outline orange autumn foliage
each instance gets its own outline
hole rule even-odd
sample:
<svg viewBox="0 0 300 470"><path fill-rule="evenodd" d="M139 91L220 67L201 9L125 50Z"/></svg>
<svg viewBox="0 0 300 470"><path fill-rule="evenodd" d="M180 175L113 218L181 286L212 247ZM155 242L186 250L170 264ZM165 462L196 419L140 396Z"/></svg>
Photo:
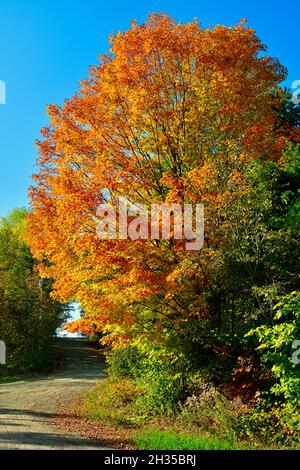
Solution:
<svg viewBox="0 0 300 470"><path fill-rule="evenodd" d="M285 77L285 69L274 59L261 55L265 48L244 21L233 27L217 26L213 29L202 29L197 22L178 24L167 16L152 14L143 26L133 22L130 29L111 38L111 53L101 57L99 65L91 67L89 78L82 81L78 92L61 107L52 105L48 107L51 124L42 130L43 139L39 143L38 174L34 176L35 183L30 190L32 210L28 220L29 240L35 257L40 261L39 270L41 276L55 279L54 294L61 302L76 299L84 307L85 317L68 325L69 330L89 332L114 329L113 339L129 337L124 334L137 325L143 328L147 322L150 335L160 331L166 317L180 328L191 315L201 319L207 313L202 291L210 284L209 266L217 259L218 246L223 243L227 214L233 201L248 190L243 174L245 165L255 159L278 159L285 138L276 131L277 114L274 110L279 104L282 96L278 85ZM149 207L154 202L200 202L205 204L205 245L201 252L187 252L180 241L173 243L139 240L98 240L96 233L96 212L98 205L123 195L136 203L142 203Z"/></svg>

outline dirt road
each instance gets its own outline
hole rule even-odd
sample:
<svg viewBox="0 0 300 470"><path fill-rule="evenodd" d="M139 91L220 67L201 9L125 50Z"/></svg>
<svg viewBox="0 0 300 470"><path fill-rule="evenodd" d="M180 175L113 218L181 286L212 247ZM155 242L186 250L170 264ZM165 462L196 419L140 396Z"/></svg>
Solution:
<svg viewBox="0 0 300 470"><path fill-rule="evenodd" d="M86 439L75 433L66 432L51 425L51 419L61 404L68 402L89 388L98 380L105 377L103 357L94 349L88 341L81 339L61 339L59 345L63 350L65 357L64 365L51 374L8 383L0 384L0 450L25 449L72 449L76 450L101 449L101 445Z"/></svg>

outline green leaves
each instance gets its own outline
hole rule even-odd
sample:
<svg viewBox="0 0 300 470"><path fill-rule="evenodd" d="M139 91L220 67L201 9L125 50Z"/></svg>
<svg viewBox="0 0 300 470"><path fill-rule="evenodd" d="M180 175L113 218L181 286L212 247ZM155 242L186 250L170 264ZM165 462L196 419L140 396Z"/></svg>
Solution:
<svg viewBox="0 0 300 470"><path fill-rule="evenodd" d="M300 324L299 320L300 314L300 291L294 291L289 294L276 297L276 303L273 308L274 314L272 323L269 325L263 325L253 329L249 332L247 336L256 335L259 344L257 348L261 353L261 359L274 375L275 381L270 390L273 394L298 406L300 397L300 368L298 364L294 364L292 360L293 346L294 342L300 339Z"/></svg>
<svg viewBox="0 0 300 470"><path fill-rule="evenodd" d="M1 220L0 225L0 338L5 341L7 348L7 361L6 370L24 371L40 367L47 362L52 335L65 317L64 309L57 303L51 300L49 294L49 287L41 292L38 282L39 278L34 269L34 260L24 238L25 234L27 210L23 209L14 209L7 218Z"/></svg>

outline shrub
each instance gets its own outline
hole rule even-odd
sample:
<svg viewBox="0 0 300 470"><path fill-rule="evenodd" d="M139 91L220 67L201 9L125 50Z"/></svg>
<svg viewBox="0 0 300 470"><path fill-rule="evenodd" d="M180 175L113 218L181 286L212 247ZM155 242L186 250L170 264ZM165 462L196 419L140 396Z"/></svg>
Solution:
<svg viewBox="0 0 300 470"><path fill-rule="evenodd" d="M261 352L261 358L266 368L270 369L273 375L274 379L268 391L263 394L259 409L266 410L267 416L271 419L273 429L276 422L276 428L279 427L286 436L296 436L300 426L300 409L299 405L300 397L300 365L293 361L293 346L300 338L300 292L293 292L287 295L275 298L276 303L274 307L275 314L273 323L269 325L262 325L250 331L247 335L255 335L258 339L259 345L257 349Z"/></svg>
<svg viewBox="0 0 300 470"><path fill-rule="evenodd" d="M107 354L107 361L109 368L110 374L116 376L125 377L129 377L133 378L139 375L138 370L139 363L141 360L141 355L137 348L131 346L124 348L114 349Z"/></svg>
<svg viewBox="0 0 300 470"><path fill-rule="evenodd" d="M140 366L141 373L137 380L138 383L144 387L145 393L142 401L138 404L145 412L153 415L158 414L162 414L171 415L180 408L180 403L185 399L187 383L190 371L190 365L183 353L158 345L151 344L144 347L144 354Z"/></svg>
<svg viewBox="0 0 300 470"><path fill-rule="evenodd" d="M143 396L137 396L135 406L145 414L160 414L165 413L169 415L179 408L180 402L184 399L188 376L189 366L185 358L180 352L171 350L161 346L145 342L141 348L130 346L125 348L115 349L109 352L107 359L110 374L112 378L129 378L133 380L136 385L144 390Z"/></svg>
<svg viewBox="0 0 300 470"><path fill-rule="evenodd" d="M212 433L218 436L227 436L227 439L234 439L236 435L236 424L238 416L232 405L213 385L205 381L199 374L191 375L189 386L191 393L186 399L181 409L181 417L187 426L194 426L206 432Z"/></svg>

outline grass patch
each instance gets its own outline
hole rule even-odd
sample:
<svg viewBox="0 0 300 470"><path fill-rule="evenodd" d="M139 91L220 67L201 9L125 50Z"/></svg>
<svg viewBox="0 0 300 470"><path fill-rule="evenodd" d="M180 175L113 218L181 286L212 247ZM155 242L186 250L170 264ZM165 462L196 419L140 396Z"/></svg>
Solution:
<svg viewBox="0 0 300 470"><path fill-rule="evenodd" d="M130 379L124 378L108 378L97 384L94 388L87 392L84 399L79 408L79 413L84 417L95 420L108 425L115 425L123 427L134 427L144 419L137 414L134 405L136 399L143 394L143 389L133 383Z"/></svg>
<svg viewBox="0 0 300 470"><path fill-rule="evenodd" d="M135 443L139 448L147 450L233 450L238 448L237 445L224 439L220 439L209 436L206 437L194 435L189 435L173 431L152 429L150 430L145 430L137 434L133 439Z"/></svg>

